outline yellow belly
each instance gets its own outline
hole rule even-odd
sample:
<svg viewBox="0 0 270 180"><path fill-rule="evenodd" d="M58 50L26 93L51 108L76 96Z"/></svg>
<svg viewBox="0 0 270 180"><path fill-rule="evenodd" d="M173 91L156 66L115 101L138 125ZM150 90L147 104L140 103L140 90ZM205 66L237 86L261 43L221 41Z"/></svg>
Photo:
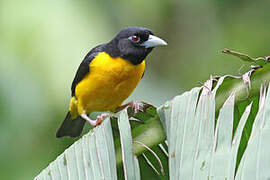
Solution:
<svg viewBox="0 0 270 180"><path fill-rule="evenodd" d="M145 68L145 61L138 65L134 65L128 61L121 58L112 58L106 53L103 52L98 54L96 58L90 63L90 72L85 76L83 80L78 83L75 90L75 94L77 99L77 109L79 114L86 113L90 113L94 111L114 111L117 107L121 105L124 100L129 97L139 82L144 72Z"/></svg>

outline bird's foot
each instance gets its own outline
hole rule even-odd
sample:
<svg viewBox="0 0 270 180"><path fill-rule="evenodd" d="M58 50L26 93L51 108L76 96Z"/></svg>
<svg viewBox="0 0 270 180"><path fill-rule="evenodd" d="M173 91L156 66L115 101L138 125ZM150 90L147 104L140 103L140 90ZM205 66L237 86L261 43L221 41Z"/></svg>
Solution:
<svg viewBox="0 0 270 180"><path fill-rule="evenodd" d="M103 114L102 114L96 117L98 118L95 120L90 119L86 114L82 114L81 117L88 122L93 126L95 127L96 126L100 125L105 118L110 117L110 115L105 113Z"/></svg>
<svg viewBox="0 0 270 180"><path fill-rule="evenodd" d="M131 101L130 104L129 108L130 106L133 110L135 116L139 111L143 111L143 106L145 105L141 102L135 101Z"/></svg>
<svg viewBox="0 0 270 180"><path fill-rule="evenodd" d="M104 113L98 116L97 117L96 122L98 123L94 126L97 126L101 124L103 120L107 118L108 117L110 117L110 114L106 113Z"/></svg>
<svg viewBox="0 0 270 180"><path fill-rule="evenodd" d="M146 105L142 102L134 101L132 101L128 103L121 106L117 108L117 112L126 108L131 107L133 112L132 116L134 116L140 111L144 111L144 105Z"/></svg>
<svg viewBox="0 0 270 180"><path fill-rule="evenodd" d="M145 112L147 108L152 107L153 107L152 105L142 101L138 102L139 101L132 101L128 103L118 107L115 111L115 113L116 113L126 108L128 109L128 116L130 121L135 121L140 123L144 123L142 119L138 116L135 116L139 113L137 112Z"/></svg>

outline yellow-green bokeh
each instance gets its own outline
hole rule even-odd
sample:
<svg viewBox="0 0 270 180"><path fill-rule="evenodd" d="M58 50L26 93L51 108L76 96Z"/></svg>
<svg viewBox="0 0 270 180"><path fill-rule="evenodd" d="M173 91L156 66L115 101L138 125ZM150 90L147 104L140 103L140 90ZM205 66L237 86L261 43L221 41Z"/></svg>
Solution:
<svg viewBox="0 0 270 180"><path fill-rule="evenodd" d="M270 1L234 0L207 0L201 1L191 0L143 0L133 1L119 0L111 1L100 0L89 1L83 0L54 0L42 1L0 0L0 163L0 179L32 179L67 147L72 143L75 139L55 139L55 133L67 110L70 94L70 86L78 66L85 55L92 47L108 41L122 28L128 26L144 26L152 29L154 33L167 41L169 46L155 49L147 60L147 69L144 77L130 99L143 100L151 103L157 106L176 95L194 86L198 86L211 75L233 74L238 75L239 69L243 63L236 58L221 54L221 50L226 47L243 52L248 52L252 57L270 55L269 46L270 38L269 33L270 25L269 21L270 17L269 11Z"/></svg>

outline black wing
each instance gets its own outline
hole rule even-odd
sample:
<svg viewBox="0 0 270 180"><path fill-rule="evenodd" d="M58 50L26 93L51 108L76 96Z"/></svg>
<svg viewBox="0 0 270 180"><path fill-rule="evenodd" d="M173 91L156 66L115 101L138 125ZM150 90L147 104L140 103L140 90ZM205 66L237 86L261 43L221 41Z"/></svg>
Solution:
<svg viewBox="0 0 270 180"><path fill-rule="evenodd" d="M88 74L90 70L89 65L93 59L97 56L98 53L102 51L103 47L103 45L100 45L94 48L86 55L84 59L81 63L76 73L74 80L73 80L71 88L72 96L75 96L75 89L77 84L84 78L86 74Z"/></svg>

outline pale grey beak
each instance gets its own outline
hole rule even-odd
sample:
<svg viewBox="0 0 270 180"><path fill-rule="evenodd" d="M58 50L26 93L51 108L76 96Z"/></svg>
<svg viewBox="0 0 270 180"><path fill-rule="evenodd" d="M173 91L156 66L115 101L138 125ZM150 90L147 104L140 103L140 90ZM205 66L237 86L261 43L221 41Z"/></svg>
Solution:
<svg viewBox="0 0 270 180"><path fill-rule="evenodd" d="M149 35L149 36L148 40L141 44L141 46L145 46L143 47L148 48L159 46L164 46L168 44L165 42L165 41L158 37L153 35Z"/></svg>

